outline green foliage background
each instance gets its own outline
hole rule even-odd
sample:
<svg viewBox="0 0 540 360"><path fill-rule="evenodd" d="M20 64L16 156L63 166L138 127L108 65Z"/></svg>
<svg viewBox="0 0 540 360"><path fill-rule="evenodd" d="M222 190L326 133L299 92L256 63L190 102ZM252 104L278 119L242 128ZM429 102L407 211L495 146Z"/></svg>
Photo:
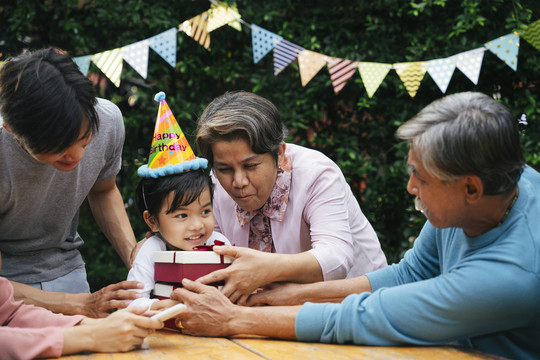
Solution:
<svg viewBox="0 0 540 360"><path fill-rule="evenodd" d="M396 128L432 101L443 95L427 73L415 98L411 99L394 70L390 71L373 98L369 98L357 72L339 94L335 96L327 70L323 68L305 88L301 86L297 63L293 63L277 76L273 75L272 53L253 65L250 29L244 25L241 33L226 26L211 32L211 52L207 51L183 33L178 34L177 66L172 68L150 49L148 79L144 80L125 62L120 88L115 88L93 64L89 70L100 96L110 99L120 107L124 115L126 131L123 166L117 181L136 235L140 239L147 230L133 204L133 194L137 182L136 169L147 160L157 109L152 97L159 91L166 91L168 103L191 143L197 117L213 98L229 90L243 90L255 92L275 103L290 131L290 141L322 151L339 164L354 191L363 210L375 228L389 261L395 263L410 246L425 220L413 209L412 198L405 190L408 177L406 170L407 145L398 142L393 136ZM304 48L327 55L354 60L390 63L443 58L482 46L486 42L513 31L518 31L540 18L539 5L536 0L425 0L294 1L290 0L257 1L237 0L236 4L244 20L269 30ZM0 60L28 49L56 46L66 50L73 56L87 55L124 46L160 33L208 9L209 1L79 0L4 0L0 6ZM539 92L540 80L540 52L522 39L517 73L487 50L477 86L456 69L446 94L462 91L479 91L496 96L509 107L517 119L525 113L529 124L521 129L527 163L540 170ZM86 241L82 249L93 290L126 278L127 271L94 222L86 204L81 211L80 232Z"/></svg>

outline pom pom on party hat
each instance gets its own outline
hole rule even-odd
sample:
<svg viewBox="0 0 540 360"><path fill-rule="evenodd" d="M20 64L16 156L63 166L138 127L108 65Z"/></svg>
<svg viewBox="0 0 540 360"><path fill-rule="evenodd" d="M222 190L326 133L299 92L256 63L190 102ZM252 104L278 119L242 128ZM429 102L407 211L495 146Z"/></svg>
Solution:
<svg viewBox="0 0 540 360"><path fill-rule="evenodd" d="M205 169L208 163L206 159L196 157L185 136L177 122L165 99L165 95L162 91L155 95L154 100L159 102L159 107L148 164L141 166L138 170L139 177L150 177L155 178L168 175L177 174L192 170Z"/></svg>

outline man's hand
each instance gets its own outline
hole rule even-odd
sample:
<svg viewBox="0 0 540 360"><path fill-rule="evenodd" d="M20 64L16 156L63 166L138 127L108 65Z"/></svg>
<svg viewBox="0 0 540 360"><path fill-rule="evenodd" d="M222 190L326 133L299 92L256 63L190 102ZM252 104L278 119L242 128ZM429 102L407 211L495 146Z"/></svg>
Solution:
<svg viewBox="0 0 540 360"><path fill-rule="evenodd" d="M182 333L191 335L210 336L222 336L233 335L233 331L229 327L231 320L235 319L235 312L238 307L230 302L226 297L215 288L185 279L182 281L183 287L175 289L171 295L171 299L184 303L188 308L176 317L181 323Z"/></svg>
<svg viewBox="0 0 540 360"><path fill-rule="evenodd" d="M129 305L130 301L140 297L141 295L135 291L128 291L131 289L141 289L145 286L141 283L136 281L124 281L107 286L91 294L87 294L84 304L84 306L81 310L81 314L95 318L100 318L108 316L111 310L125 308Z"/></svg>
<svg viewBox="0 0 540 360"><path fill-rule="evenodd" d="M129 260L128 269L131 269L138 253L141 248L147 239L152 236L152 233L151 232L147 232L144 239L138 241L131 251Z"/></svg>

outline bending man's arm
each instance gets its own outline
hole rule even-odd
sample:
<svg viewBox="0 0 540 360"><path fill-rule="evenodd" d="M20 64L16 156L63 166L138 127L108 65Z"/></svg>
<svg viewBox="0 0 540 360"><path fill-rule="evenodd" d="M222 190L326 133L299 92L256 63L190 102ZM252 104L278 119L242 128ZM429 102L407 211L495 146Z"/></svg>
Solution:
<svg viewBox="0 0 540 360"><path fill-rule="evenodd" d="M53 292L41 290L25 284L11 281L14 291L14 296L15 300L24 300L25 304L30 304L45 308L55 313L61 313L67 315L73 315L80 314L95 318L102 317L106 317L112 309L126 308L131 300L138 298L141 295L136 292L127 290L136 288L143 289L143 284L136 281L125 281L115 284L110 285L96 292L90 294L86 293L75 294L59 292Z"/></svg>
<svg viewBox="0 0 540 360"><path fill-rule="evenodd" d="M132 250L136 243L135 237L127 215L122 197L115 183L115 177L102 181L97 181L88 195L89 204L91 208L93 215L98 225L128 268L132 265L130 258Z"/></svg>

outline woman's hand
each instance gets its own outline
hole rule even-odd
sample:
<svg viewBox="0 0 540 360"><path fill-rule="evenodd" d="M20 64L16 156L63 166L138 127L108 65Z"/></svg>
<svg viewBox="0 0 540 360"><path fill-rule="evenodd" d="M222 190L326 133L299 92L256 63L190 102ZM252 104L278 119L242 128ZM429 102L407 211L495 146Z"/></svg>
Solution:
<svg viewBox="0 0 540 360"><path fill-rule="evenodd" d="M275 280L278 270L277 262L279 255L276 254L266 253L247 248L228 246L216 246L212 249L218 254L235 258L233 263L225 269L215 271L196 280L204 284L211 284L217 282L226 281L221 291L231 302L243 305L245 304L249 295L262 285Z"/></svg>
<svg viewBox="0 0 540 360"><path fill-rule="evenodd" d="M143 307L133 307L128 309L120 310L103 319L97 319L85 318L76 326L67 328L63 328L64 339L63 354L77 353L82 351L101 352L124 352L132 350L141 346L145 337L151 334L157 329L163 328L163 322L158 320L149 318L141 315L146 309Z"/></svg>
<svg viewBox="0 0 540 360"><path fill-rule="evenodd" d="M91 294L77 294L77 296L84 296L84 304L78 313L94 318L103 317L107 317L112 309L122 309L127 307L131 301L140 297L139 293L130 289L141 289L145 286L141 283L136 281L123 281L118 283L109 285Z"/></svg>

